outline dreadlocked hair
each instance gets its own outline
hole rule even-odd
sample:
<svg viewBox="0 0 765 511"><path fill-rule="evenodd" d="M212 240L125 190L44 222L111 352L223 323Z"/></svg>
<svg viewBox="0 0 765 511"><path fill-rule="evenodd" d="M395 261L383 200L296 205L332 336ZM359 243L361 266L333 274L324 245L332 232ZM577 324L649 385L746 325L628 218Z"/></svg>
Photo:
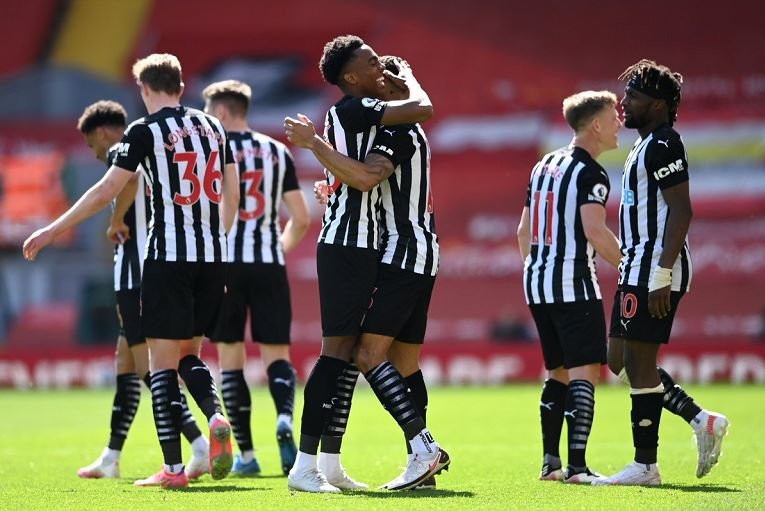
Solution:
<svg viewBox="0 0 765 511"><path fill-rule="evenodd" d="M681 93L683 78L680 73L672 72L668 67L647 59L641 59L640 61L630 66L619 76L619 80L628 80L629 85L655 98L664 100L668 105L670 126L676 121L679 104L681 100Z"/></svg>

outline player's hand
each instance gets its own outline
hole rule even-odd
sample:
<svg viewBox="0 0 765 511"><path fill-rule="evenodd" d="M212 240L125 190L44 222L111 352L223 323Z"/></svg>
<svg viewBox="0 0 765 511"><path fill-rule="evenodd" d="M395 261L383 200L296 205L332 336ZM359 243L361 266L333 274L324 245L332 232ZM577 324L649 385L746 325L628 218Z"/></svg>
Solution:
<svg viewBox="0 0 765 511"><path fill-rule="evenodd" d="M397 63L399 70L398 76L387 69L382 72L387 80L403 92L407 92L409 89L408 83L418 83L407 61L401 59L397 59Z"/></svg>
<svg viewBox="0 0 765 511"><path fill-rule="evenodd" d="M319 180L314 183L313 189L315 198L320 205L324 205L328 204L329 188L326 180Z"/></svg>
<svg viewBox="0 0 765 511"><path fill-rule="evenodd" d="M316 135L313 123L308 117L302 114L298 114L298 120L287 116L284 121L285 134L290 142L300 147L310 148Z"/></svg>
<svg viewBox="0 0 765 511"><path fill-rule="evenodd" d="M386 69L383 73L386 80L386 84L389 84L398 89L402 92L409 92L409 87L407 84L407 80L403 76L394 74L390 71Z"/></svg>
<svg viewBox="0 0 765 511"><path fill-rule="evenodd" d="M23 254L25 258L30 261L34 261L38 253L45 247L55 240L55 236L49 227L45 227L34 232L26 239L23 245Z"/></svg>
<svg viewBox="0 0 765 511"><path fill-rule="evenodd" d="M106 231L106 235L109 240L116 244L122 244L126 241L130 239L130 231L128 226L122 221L117 221L112 223Z"/></svg>
<svg viewBox="0 0 765 511"><path fill-rule="evenodd" d="M671 290L671 285L649 292L648 297L648 307L649 313L653 318L662 319L668 316L671 310L671 304L670 300Z"/></svg>

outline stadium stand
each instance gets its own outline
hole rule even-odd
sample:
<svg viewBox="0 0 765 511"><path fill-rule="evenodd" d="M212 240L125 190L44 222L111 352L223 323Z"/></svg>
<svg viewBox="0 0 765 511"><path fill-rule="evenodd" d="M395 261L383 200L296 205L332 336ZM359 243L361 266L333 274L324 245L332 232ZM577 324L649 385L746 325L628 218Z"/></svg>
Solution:
<svg viewBox="0 0 765 511"><path fill-rule="evenodd" d="M337 99L335 91L324 86L316 66L323 44L337 33L355 33L367 39L379 53L400 55L408 60L433 99L436 115L426 126L431 141L436 221L443 247L443 265L434 296L428 342L478 342L485 338L488 323L506 306L525 313L515 232L530 167L541 153L568 142L569 131L560 120L560 98L582 88L622 89L616 77L626 66L642 57L654 58L682 72L687 79L679 121L691 161L695 218L690 237L698 278L683 305L676 338L690 342L747 339L764 304L758 290L765 284L765 73L765 34L760 27L761 9L758 3L737 1L729 16L720 16L720 5L708 0L663 3L662 16L676 22L643 24L639 45L621 7L606 0L556 8L574 11L551 14L549 4L492 0L469 3L454 0L390 1L385 3L326 0L319 10L311 0L253 4L245 0L226 2L226 19L209 20L207 0L143 0L136 2L106 1L93 10L82 10L86 2L31 0L13 3L13 15L0 18L1 26L15 46L0 59L0 151L8 153L55 148L71 155L84 151L72 121L95 92L124 101L134 117L142 111L129 74L132 59L156 51L176 53L183 63L189 101L194 104L199 86L228 62L283 60L294 66L271 86L280 90L300 89L321 112ZM295 341L318 341L318 302L314 262L317 216L311 232L290 257ZM1 99L39 79L32 69L47 57L44 82L33 118L19 116L15 101ZM93 38L104 39L100 30L84 30L111 8L118 8L127 22L94 52ZM272 120L264 121L255 107L253 126L283 140L280 119L298 108L287 98ZM620 167L636 133L624 129L620 149L604 159L617 190ZM321 171L311 158L296 150L299 176L308 190ZM0 222L24 205L6 192L0 204ZM18 342L27 326L19 324L26 313L19 310L5 342ZM616 273L604 268L601 280L607 305L611 300ZM619 195L613 194L609 214L613 222ZM76 318L64 323L74 337ZM81 289L72 289L68 298L74 303ZM88 236L103 236L100 227Z"/></svg>

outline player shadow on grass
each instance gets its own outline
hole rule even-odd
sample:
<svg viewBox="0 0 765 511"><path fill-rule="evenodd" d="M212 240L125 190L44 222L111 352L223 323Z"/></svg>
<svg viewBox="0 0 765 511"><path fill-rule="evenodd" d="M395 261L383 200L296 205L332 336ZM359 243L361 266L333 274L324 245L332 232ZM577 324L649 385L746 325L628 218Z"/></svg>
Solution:
<svg viewBox="0 0 765 511"><path fill-rule="evenodd" d="M663 483L658 486L647 486L643 488L654 490L664 490L666 489L692 493L698 492L701 493L741 493L743 490L736 488L732 488L712 483L700 484L671 484Z"/></svg>
<svg viewBox="0 0 765 511"><path fill-rule="evenodd" d="M259 474L252 476L239 476L231 475L227 478L232 481L253 481L271 479L282 479L286 481L287 476L279 474L270 474L266 475Z"/></svg>
<svg viewBox="0 0 765 511"><path fill-rule="evenodd" d="M247 487L231 485L216 485L212 486L191 486L180 488L169 489L169 491L174 491L186 493L196 493L194 492L205 493L230 492L240 492L263 491L269 490L272 488L256 487Z"/></svg>
<svg viewBox="0 0 765 511"><path fill-rule="evenodd" d="M443 489L435 489L431 490L401 491L364 491L342 492L349 495L371 498L386 499L395 499L404 498L408 499L415 498L473 498L476 494L471 491L462 491Z"/></svg>

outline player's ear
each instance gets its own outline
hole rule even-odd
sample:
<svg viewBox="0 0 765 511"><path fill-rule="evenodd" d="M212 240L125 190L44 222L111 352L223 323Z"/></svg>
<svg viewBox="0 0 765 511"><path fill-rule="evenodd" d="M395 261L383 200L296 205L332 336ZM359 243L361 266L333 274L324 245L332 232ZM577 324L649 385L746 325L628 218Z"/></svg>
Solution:
<svg viewBox="0 0 765 511"><path fill-rule="evenodd" d="M184 93L185 85L182 81L180 84L180 88L179 97Z"/></svg>
<svg viewBox="0 0 765 511"><path fill-rule="evenodd" d="M346 72L342 75L342 79L346 84L351 85L356 85L358 80L354 72Z"/></svg>
<svg viewBox="0 0 765 511"><path fill-rule="evenodd" d="M600 120L597 116L592 119L590 126L590 129L593 131L597 134L599 134L601 130L601 125Z"/></svg>
<svg viewBox="0 0 765 511"><path fill-rule="evenodd" d="M211 114L219 119L219 120L224 121L228 114L228 111L222 104L218 103L213 106L211 110Z"/></svg>

